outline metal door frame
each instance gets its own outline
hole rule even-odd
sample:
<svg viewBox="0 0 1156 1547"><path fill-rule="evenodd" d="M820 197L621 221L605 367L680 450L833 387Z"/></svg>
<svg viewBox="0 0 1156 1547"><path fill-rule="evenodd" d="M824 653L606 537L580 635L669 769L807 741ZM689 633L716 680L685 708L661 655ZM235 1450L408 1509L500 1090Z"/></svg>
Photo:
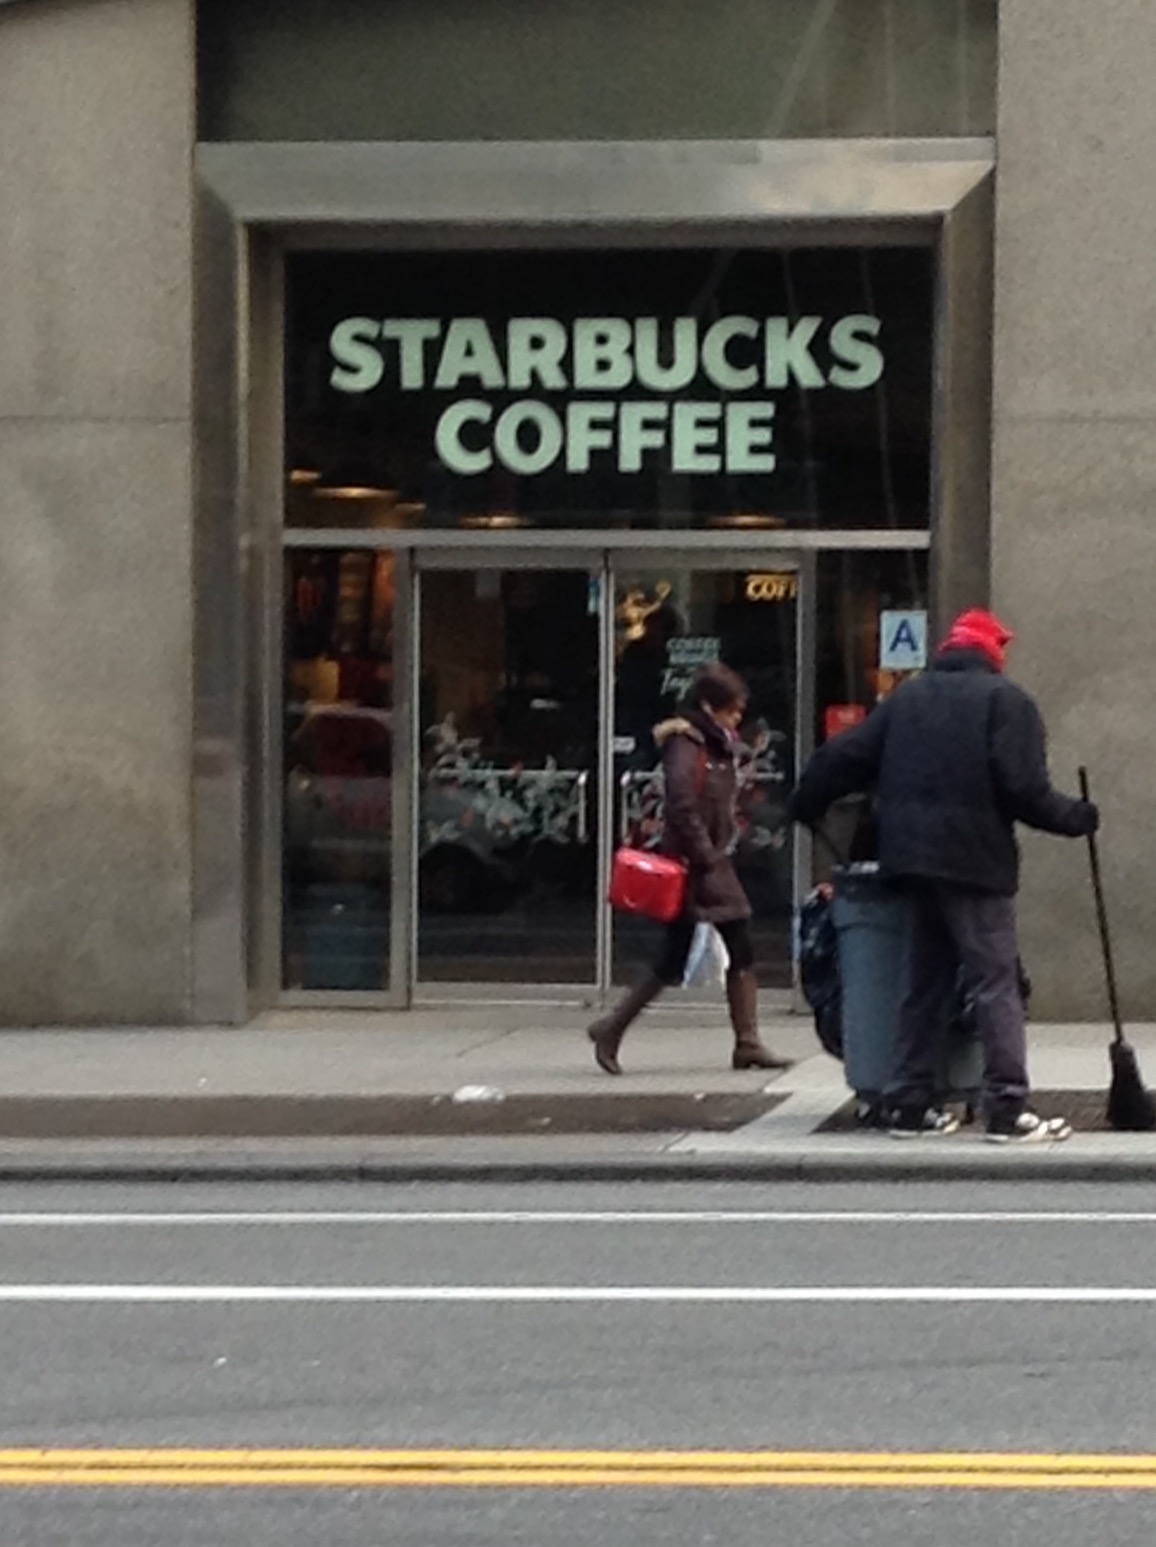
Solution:
<svg viewBox="0 0 1156 1547"><path fill-rule="evenodd" d="M197 311L193 388L198 435L194 501L197 620L194 801L193 1020L236 1021L281 1001L280 946L279 661L280 552L289 546L450 547L464 534L289 531L282 526L282 268L288 250L321 246L342 249L633 246L930 245L937 253L936 362L933 381L931 606L938 620L987 594L993 145L990 139L858 140L809 141L402 144L200 144L195 155ZM927 547L931 533L791 532L772 545L807 557L820 547ZM627 533L633 545L668 550L673 534ZM535 551L545 551L587 534L541 533ZM711 543L711 533L677 535L697 555ZM410 979L410 964L395 961L393 989ZM509 532L486 537L496 553ZM811 652L800 634L803 670Z"/></svg>

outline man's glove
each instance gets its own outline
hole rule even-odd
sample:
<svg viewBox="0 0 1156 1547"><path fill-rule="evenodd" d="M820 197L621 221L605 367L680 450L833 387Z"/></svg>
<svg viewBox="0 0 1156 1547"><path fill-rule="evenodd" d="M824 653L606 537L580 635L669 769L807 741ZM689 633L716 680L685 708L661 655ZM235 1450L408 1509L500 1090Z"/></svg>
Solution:
<svg viewBox="0 0 1156 1547"><path fill-rule="evenodd" d="M1096 833L1100 825L1100 810L1094 802L1080 800L1075 802L1075 809L1073 815L1073 831L1076 836L1089 836Z"/></svg>

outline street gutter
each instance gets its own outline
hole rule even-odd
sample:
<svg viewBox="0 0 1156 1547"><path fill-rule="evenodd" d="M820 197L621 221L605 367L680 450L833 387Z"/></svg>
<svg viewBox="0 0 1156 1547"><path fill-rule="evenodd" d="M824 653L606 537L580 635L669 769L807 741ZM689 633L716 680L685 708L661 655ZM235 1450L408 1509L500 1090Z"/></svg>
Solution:
<svg viewBox="0 0 1156 1547"><path fill-rule="evenodd" d="M1041 1182L1152 1182L1156 1166L1150 1143L1135 1153L1083 1151L1077 1139L1042 1152L1008 1151L974 1143L953 1152L897 1146L897 1154L882 1148L862 1151L703 1154L659 1152L561 1152L551 1143L549 1153L515 1155L497 1148L453 1146L452 1154L408 1153L402 1144L392 1153L319 1153L288 1146L270 1150L229 1147L190 1154L185 1147L154 1146L95 1150L38 1144L0 1151L0 1182L188 1183L192 1182L351 1183L731 1182L745 1184L796 1182Z"/></svg>

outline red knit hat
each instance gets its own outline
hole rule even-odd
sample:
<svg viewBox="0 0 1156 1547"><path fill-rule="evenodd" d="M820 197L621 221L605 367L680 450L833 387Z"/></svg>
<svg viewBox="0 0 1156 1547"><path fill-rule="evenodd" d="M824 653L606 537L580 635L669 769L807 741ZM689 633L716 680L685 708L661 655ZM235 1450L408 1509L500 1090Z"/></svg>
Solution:
<svg viewBox="0 0 1156 1547"><path fill-rule="evenodd" d="M1006 668L1006 647L1015 637L1012 631L991 612L978 608L965 611L957 617L940 648L942 652L957 650L978 650L1001 672Z"/></svg>

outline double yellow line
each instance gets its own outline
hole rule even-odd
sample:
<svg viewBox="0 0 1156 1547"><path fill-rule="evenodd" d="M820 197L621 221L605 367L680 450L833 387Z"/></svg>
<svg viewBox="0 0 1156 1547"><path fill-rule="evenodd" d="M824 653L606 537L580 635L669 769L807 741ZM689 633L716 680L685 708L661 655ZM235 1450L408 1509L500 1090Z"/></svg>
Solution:
<svg viewBox="0 0 1156 1547"><path fill-rule="evenodd" d="M0 1450L0 1488L363 1488L737 1488L1065 1490L1156 1490L1156 1456L1115 1454L913 1453L820 1451L662 1451L274 1449L243 1450L85 1448Z"/></svg>

